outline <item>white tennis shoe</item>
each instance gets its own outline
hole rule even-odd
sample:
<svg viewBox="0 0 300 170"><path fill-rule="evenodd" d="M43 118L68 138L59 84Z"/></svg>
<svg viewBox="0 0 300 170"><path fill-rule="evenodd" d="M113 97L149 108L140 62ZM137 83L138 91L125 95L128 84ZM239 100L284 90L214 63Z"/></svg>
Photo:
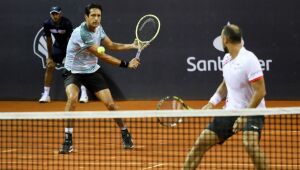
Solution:
<svg viewBox="0 0 300 170"><path fill-rule="evenodd" d="M80 103L88 103L88 96L86 95L81 95L80 99L79 100Z"/></svg>
<svg viewBox="0 0 300 170"><path fill-rule="evenodd" d="M51 100L49 95L44 93L42 93L42 97L40 98L39 103L49 103Z"/></svg>

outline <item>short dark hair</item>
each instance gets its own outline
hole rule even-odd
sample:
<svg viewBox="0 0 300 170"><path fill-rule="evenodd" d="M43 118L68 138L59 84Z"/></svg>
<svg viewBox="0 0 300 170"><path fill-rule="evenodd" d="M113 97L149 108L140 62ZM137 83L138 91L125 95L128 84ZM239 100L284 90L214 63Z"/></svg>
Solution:
<svg viewBox="0 0 300 170"><path fill-rule="evenodd" d="M230 42L233 43L241 43L242 39L242 32L240 28L238 26L234 25L227 25L223 27L223 32L224 36L228 37Z"/></svg>
<svg viewBox="0 0 300 170"><path fill-rule="evenodd" d="M88 17L90 13L90 9L94 8L99 9L102 13L103 9L102 11L102 6L100 4L96 4L93 3L89 4L85 7L85 13Z"/></svg>

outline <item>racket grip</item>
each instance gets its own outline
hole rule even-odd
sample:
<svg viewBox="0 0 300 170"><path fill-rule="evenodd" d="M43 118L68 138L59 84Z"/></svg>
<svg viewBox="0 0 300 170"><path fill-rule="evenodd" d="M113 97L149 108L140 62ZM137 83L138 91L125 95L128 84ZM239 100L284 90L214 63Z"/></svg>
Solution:
<svg viewBox="0 0 300 170"><path fill-rule="evenodd" d="M135 58L140 59L140 55L142 50L139 49L136 54Z"/></svg>

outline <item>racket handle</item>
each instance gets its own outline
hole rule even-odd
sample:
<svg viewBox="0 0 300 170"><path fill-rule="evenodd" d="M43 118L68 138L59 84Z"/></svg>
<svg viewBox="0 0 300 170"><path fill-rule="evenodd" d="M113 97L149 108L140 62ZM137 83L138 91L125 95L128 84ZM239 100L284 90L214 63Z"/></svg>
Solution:
<svg viewBox="0 0 300 170"><path fill-rule="evenodd" d="M142 50L140 49L139 49L136 54L135 58L140 59L140 55Z"/></svg>
<svg viewBox="0 0 300 170"><path fill-rule="evenodd" d="M147 43L146 41L146 43L142 45L143 46L139 48L135 57L135 58L140 59L140 55L142 50L151 43L150 42L149 40Z"/></svg>

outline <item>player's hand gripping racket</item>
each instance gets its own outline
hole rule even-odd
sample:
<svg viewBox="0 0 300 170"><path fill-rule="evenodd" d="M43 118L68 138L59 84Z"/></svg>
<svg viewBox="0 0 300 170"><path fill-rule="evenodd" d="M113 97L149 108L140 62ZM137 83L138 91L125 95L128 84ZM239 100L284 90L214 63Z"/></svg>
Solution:
<svg viewBox="0 0 300 170"><path fill-rule="evenodd" d="M136 56L136 58L140 58L141 51L154 40L157 36L160 30L160 21L157 16L156 16L152 14L147 14L149 15L146 15L141 18L140 19L137 24L135 32L136 36L136 40L135 40L139 48L138 49Z"/></svg>
<svg viewBox="0 0 300 170"><path fill-rule="evenodd" d="M163 98L158 102L157 106L157 110L185 110L192 109L187 105L185 104L183 100L176 96L168 96ZM183 119L180 117L157 117L157 121L160 125L168 127L174 127L178 125L179 123L183 122Z"/></svg>

